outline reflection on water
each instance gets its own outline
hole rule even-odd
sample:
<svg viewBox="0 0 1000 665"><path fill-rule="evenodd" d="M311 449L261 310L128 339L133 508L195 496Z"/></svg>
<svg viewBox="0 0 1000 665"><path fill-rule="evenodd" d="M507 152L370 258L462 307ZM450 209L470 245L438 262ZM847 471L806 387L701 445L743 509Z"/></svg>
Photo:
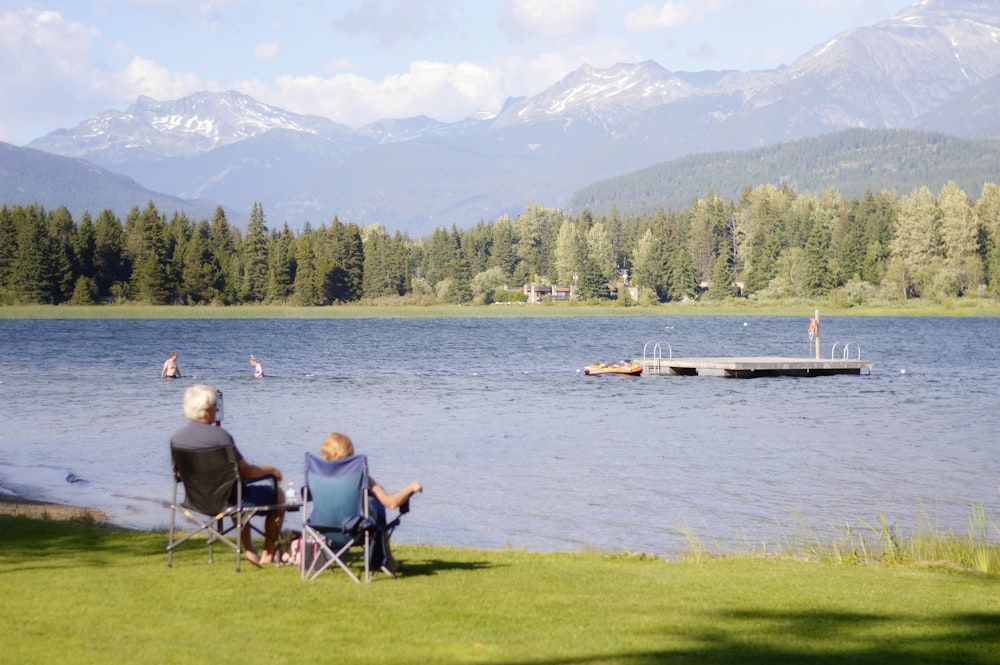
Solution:
<svg viewBox="0 0 1000 665"><path fill-rule="evenodd" d="M807 355L808 317L656 317L629 318L325 320L0 321L0 485L38 498L100 507L126 527L161 527L169 517L159 504L170 494L167 439L182 422L181 393L192 382L208 382L224 391L226 424L249 459L276 464L298 484L305 450L316 450L328 430L343 430L371 457L373 475L392 490L415 478L426 486L398 535L404 542L544 550L588 547L673 553L686 546L685 529L722 546L753 545L878 520L879 513L903 527L933 526L964 531L972 503L981 503L995 519L999 512L1000 323L997 319L823 318L824 353L848 344L876 363L870 376L737 380L691 377L585 377L580 369L593 361L640 357L647 341L663 341L678 356ZM179 352L182 380L159 381L159 368L171 349ZM264 362L267 378L255 382L247 360L251 352Z"/></svg>

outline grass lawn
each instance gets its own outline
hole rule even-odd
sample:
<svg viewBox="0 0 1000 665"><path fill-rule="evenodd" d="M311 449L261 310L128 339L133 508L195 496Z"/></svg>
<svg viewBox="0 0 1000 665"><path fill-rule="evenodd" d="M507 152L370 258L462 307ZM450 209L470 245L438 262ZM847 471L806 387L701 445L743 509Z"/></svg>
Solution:
<svg viewBox="0 0 1000 665"><path fill-rule="evenodd" d="M1000 576L978 574L947 565L838 565L745 556L684 562L594 552L548 553L397 545L396 553L409 567L399 578L377 577L371 585L357 585L337 570L303 583L294 567L234 570L232 551L217 547L215 564L208 564L203 541L181 547L171 568L166 567L166 534L118 530L89 524L0 516L0 578L4 594L0 609L0 660L4 663L319 663L720 663L997 663L1000 659Z"/></svg>

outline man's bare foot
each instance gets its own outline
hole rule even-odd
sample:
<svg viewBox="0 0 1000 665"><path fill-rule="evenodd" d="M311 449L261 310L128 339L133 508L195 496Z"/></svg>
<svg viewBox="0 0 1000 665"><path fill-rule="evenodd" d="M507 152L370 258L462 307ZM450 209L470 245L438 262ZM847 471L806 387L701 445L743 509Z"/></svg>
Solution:
<svg viewBox="0 0 1000 665"><path fill-rule="evenodd" d="M259 561L260 565L271 565L274 561L274 555L265 550L259 557Z"/></svg>
<svg viewBox="0 0 1000 665"><path fill-rule="evenodd" d="M261 565L261 556L254 550L249 549L244 552L246 560L252 564L257 565Z"/></svg>

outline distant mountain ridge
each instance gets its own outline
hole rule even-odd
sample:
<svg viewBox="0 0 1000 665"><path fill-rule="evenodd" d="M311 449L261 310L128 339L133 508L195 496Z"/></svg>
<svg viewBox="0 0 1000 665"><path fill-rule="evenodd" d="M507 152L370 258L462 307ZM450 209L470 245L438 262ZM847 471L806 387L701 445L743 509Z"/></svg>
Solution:
<svg viewBox="0 0 1000 665"><path fill-rule="evenodd" d="M984 183L1000 184L1000 141L981 142L910 130L871 130L855 129L749 150L690 155L590 185L575 193L567 207L568 212L578 214L587 208L596 215L606 214L613 209L635 212L652 212L659 208L682 209L712 193L727 201L737 201L746 187L763 184L786 185L798 193L819 195L831 188L846 198L862 198L867 191L892 190L903 196L924 185L936 193L949 181L955 182L972 198L979 197Z"/></svg>
<svg viewBox="0 0 1000 665"><path fill-rule="evenodd" d="M111 210L123 219L133 207L144 208L150 200L164 215L171 215L175 212L184 211L194 219L211 219L217 207L216 203L194 200L187 200L152 191L126 176L110 172L83 159L60 156L29 148L23 148L0 142L0 204L41 205L50 211L64 205L78 222L85 211L95 217L105 210Z"/></svg>
<svg viewBox="0 0 1000 665"><path fill-rule="evenodd" d="M528 201L559 208L583 187L688 155L756 148L854 128L930 130L979 140L1000 138L1000 113L996 101L1000 85L1000 5L966 0L923 0L886 21L833 36L784 68L751 72L672 72L651 61L600 69L584 66L537 95L511 100L496 114L446 124L424 117L384 120L355 130L323 118L295 114L260 102L238 92L202 93L164 103L142 97L124 113L112 111L33 141L29 147L83 159L133 178L147 188L177 197L216 201L246 213L253 201L260 201L271 224L325 223L335 216L363 224L376 222L417 235L454 224L462 228L505 214L517 215Z"/></svg>

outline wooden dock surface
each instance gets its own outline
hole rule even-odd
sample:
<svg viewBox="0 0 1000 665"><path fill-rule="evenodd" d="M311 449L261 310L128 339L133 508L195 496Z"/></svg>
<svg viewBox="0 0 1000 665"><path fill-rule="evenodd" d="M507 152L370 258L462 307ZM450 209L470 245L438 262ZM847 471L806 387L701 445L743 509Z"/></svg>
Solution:
<svg viewBox="0 0 1000 665"><path fill-rule="evenodd" d="M792 358L794 357L736 357L690 358L670 357L668 358L644 358L642 362L644 373L656 375L701 376L717 376L733 378L752 378L770 376L820 376L844 374L861 374L864 369L869 373L873 364L871 360Z"/></svg>

